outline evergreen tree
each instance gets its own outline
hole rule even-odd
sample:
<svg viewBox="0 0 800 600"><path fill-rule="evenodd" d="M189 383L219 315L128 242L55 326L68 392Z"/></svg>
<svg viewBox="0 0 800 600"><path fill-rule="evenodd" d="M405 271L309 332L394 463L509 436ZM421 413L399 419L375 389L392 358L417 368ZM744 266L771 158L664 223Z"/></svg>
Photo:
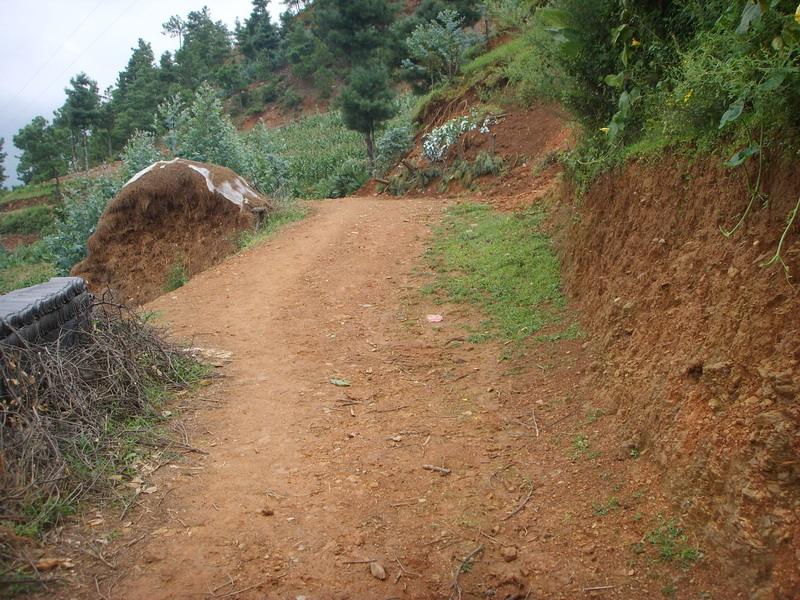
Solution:
<svg viewBox="0 0 800 600"><path fill-rule="evenodd" d="M317 0L314 11L316 28L320 36L336 55L352 64L358 64L366 60L374 60L383 54L382 49L387 46L390 29L397 11L397 4L384 0Z"/></svg>
<svg viewBox="0 0 800 600"><path fill-rule="evenodd" d="M177 37L179 42L179 50L183 45L183 36L186 29L186 23L178 15L174 15L169 18L169 20L162 24L162 35L167 35L172 38Z"/></svg>
<svg viewBox="0 0 800 600"><path fill-rule="evenodd" d="M97 83L88 77L85 73L81 72L70 80L71 87L65 89L67 99L63 108L63 114L73 135L81 143L84 169L88 170L89 166L88 136L91 130L97 123L100 113L100 98ZM76 146L73 142L73 154L77 158Z"/></svg>
<svg viewBox="0 0 800 600"><path fill-rule="evenodd" d="M243 55L251 62L256 62L260 61L275 65L279 64L278 50L280 42L280 32L277 26L272 23L268 9L269 0L252 0L253 8L249 18L241 25L237 24L236 36L238 45Z"/></svg>
<svg viewBox="0 0 800 600"><path fill-rule="evenodd" d="M113 114L112 143L115 148L120 149L135 130L148 130L152 122L152 116L163 97L163 88L160 84L159 72L154 63L154 56L151 45L140 38L137 47L132 50L132 54L125 69L119 73L116 86L111 95L112 100L109 109Z"/></svg>
<svg viewBox="0 0 800 600"><path fill-rule="evenodd" d="M68 164L65 151L66 145L66 131L53 126L43 117L37 116L14 136L13 141L16 147L22 151L17 169L18 176L25 184L55 178L58 185L58 177L66 172Z"/></svg>
<svg viewBox="0 0 800 600"><path fill-rule="evenodd" d="M374 168L374 140L375 132L383 122L393 117L397 111L388 74L385 68L381 64L373 63L363 67L356 67L351 71L349 84L343 89L339 100L342 112L343 121L348 128L363 134L365 139L370 166Z"/></svg>
<svg viewBox="0 0 800 600"><path fill-rule="evenodd" d="M223 66L230 55L231 48L230 33L225 25L221 21L212 21L207 6L199 11L193 11L189 13L185 22L182 47L175 53L175 61L179 75L180 83L186 87L194 89L204 81L216 81L216 71Z"/></svg>

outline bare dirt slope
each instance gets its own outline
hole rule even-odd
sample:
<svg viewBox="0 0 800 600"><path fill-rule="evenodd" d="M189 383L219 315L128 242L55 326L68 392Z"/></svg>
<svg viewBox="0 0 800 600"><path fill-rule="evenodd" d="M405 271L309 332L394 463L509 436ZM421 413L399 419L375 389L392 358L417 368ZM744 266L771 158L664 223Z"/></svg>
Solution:
<svg viewBox="0 0 800 600"><path fill-rule="evenodd" d="M212 268L150 306L177 333L203 347L232 352L232 361L220 370L224 377L190 402L203 407L187 419L188 443L204 452L163 465L147 484L151 494L124 516L106 515L106 525L122 534L107 547L88 541L70 550L78 568L72 584L48 596L140 599L222 597L291 599L366 598L611 598L698 597L702 591L731 592L717 575L713 556L688 568L658 558L663 549L646 540L659 523L657 515L671 516L669 505L651 485L655 473L645 456L633 461L621 440L614 437L615 417L604 415L580 380L590 372L591 343L584 340L541 343L513 353L500 342L472 346L464 341L464 324L482 319L475 310L458 306L435 306L418 291L429 277L422 256L447 200L353 198L321 204L306 221L289 227L270 242ZM385 580L370 573L369 559L383 568ZM429 324L425 315L434 312L444 315L442 324ZM335 387L331 378L349 379L351 387ZM425 469L425 465L450 469L449 476Z"/></svg>

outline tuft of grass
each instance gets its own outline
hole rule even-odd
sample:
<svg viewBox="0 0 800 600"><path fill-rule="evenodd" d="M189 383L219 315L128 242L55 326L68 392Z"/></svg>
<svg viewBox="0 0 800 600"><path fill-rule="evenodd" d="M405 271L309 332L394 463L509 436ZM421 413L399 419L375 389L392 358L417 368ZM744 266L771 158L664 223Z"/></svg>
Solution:
<svg viewBox="0 0 800 600"><path fill-rule="evenodd" d="M0 214L0 234L39 234L51 226L55 219L55 212L54 208L48 205L37 205Z"/></svg>
<svg viewBox="0 0 800 600"><path fill-rule="evenodd" d="M480 306L489 316L484 331L480 332L480 338L499 337L510 340L523 341L545 327L562 322L565 303L560 286L560 264L552 248L550 240L540 229L543 214L537 210L516 214L497 213L484 205L464 204L449 209L442 226L436 230L433 248L428 252L428 261L437 275L427 289L447 300Z"/></svg>
<svg viewBox="0 0 800 600"><path fill-rule="evenodd" d="M645 535L645 539L658 550L660 559L665 562L671 562L678 561L683 567L688 567L702 558L702 553L699 548L691 546L683 529L678 526L675 519L666 519L659 514L659 525L654 529Z"/></svg>
<svg viewBox="0 0 800 600"><path fill-rule="evenodd" d="M593 512L595 516L603 516L608 515L610 512L621 509L621 505L619 501L616 497L611 497L607 502L603 503L597 503L593 504Z"/></svg>
<svg viewBox="0 0 800 600"><path fill-rule="evenodd" d="M272 236L280 229L287 224L301 220L306 217L309 211L307 207L294 202L290 202L284 204L268 216L260 226L255 230L242 233L237 240L237 246L240 251L256 246L262 241Z"/></svg>
<svg viewBox="0 0 800 600"><path fill-rule="evenodd" d="M170 292L184 286L190 279L189 274L183 262L183 261L174 263L168 272L163 287L164 291Z"/></svg>

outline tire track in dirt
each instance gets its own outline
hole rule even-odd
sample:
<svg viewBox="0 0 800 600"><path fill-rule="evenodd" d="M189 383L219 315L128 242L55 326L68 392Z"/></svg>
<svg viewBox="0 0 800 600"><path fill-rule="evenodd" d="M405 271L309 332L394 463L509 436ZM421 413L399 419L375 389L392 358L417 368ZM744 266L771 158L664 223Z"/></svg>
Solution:
<svg viewBox="0 0 800 600"><path fill-rule="evenodd" d="M658 597L665 582L678 581L681 590L702 590L711 570L686 572L631 553L631 544L640 543L646 526L666 504L651 488L652 469L643 461L619 460L614 417L585 419L591 392L582 381L591 360L583 340L536 344L508 360L500 360L502 343L472 345L451 340L464 336L463 324L483 319L474 309L455 305L436 306L418 290L429 279L422 257L447 200L352 198L318 204L309 219L288 227L271 240L208 271L150 305L180 338L194 338L195 345L233 352L233 361L222 369L223 379L201 394L220 406L200 409L186 421L192 444L209 453L188 464L167 465L157 475L158 495L127 516L135 522L116 544L115 573L98 564L68 596L82 596L131 599L171 598L410 599L459 597L453 577L467 555L475 557L457 576L462 596L503 598ZM596 456L572 446L578 432L586 435ZM371 575L367 561L376 560L386 571L385 581ZM443 324L429 325L424 316L433 311L446 315ZM423 465L445 466L453 472L443 477ZM332 386L330 378L348 379L350 388Z"/></svg>

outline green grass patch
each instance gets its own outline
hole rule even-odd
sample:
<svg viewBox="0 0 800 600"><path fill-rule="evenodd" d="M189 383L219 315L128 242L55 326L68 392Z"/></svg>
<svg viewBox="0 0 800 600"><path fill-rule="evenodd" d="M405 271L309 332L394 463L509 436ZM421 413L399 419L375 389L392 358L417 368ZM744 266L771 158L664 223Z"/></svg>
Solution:
<svg viewBox="0 0 800 600"><path fill-rule="evenodd" d="M683 529L678 526L675 519L665 519L659 515L659 525L653 530L646 534L645 539L658 550L660 559L665 562L673 562L677 561L684 567L690 566L702 558L702 553L699 548L691 546Z"/></svg>
<svg viewBox="0 0 800 600"><path fill-rule="evenodd" d="M280 229L287 224L301 220L307 216L308 212L308 208L295 202L287 202L270 214L256 230L242 233L237 240L237 245L240 250L244 250L255 246L262 241L272 236Z"/></svg>
<svg viewBox="0 0 800 600"><path fill-rule="evenodd" d="M38 205L0 214L0 234L22 234L29 235L41 233L52 225L55 219L55 209L48 205Z"/></svg>
<svg viewBox="0 0 800 600"><path fill-rule="evenodd" d="M4 294L17 289L34 285L44 282L57 274L54 265L47 259L44 248L40 241L35 244L20 247L11 252L0 251L0 294Z"/></svg>
<svg viewBox="0 0 800 600"><path fill-rule="evenodd" d="M512 61L515 57L528 46L528 41L522 36L518 36L496 47L490 51L480 55L462 66L461 71L463 75L468 76L485 71L491 68L505 65Z"/></svg>
<svg viewBox="0 0 800 600"><path fill-rule="evenodd" d="M56 184L42 183L40 184L31 184L14 189L0 194L0 205L16 201L51 196L55 193Z"/></svg>
<svg viewBox="0 0 800 600"><path fill-rule="evenodd" d="M429 263L438 275L425 291L439 295L442 300L473 304L481 307L489 317L485 331L480 332L482 338L497 337L522 341L546 327L563 322L565 303L560 284L560 265L548 237L541 229L543 213L537 209L515 214L499 213L484 205L464 204L449 209L441 227L436 230L433 248L428 253Z"/></svg>

